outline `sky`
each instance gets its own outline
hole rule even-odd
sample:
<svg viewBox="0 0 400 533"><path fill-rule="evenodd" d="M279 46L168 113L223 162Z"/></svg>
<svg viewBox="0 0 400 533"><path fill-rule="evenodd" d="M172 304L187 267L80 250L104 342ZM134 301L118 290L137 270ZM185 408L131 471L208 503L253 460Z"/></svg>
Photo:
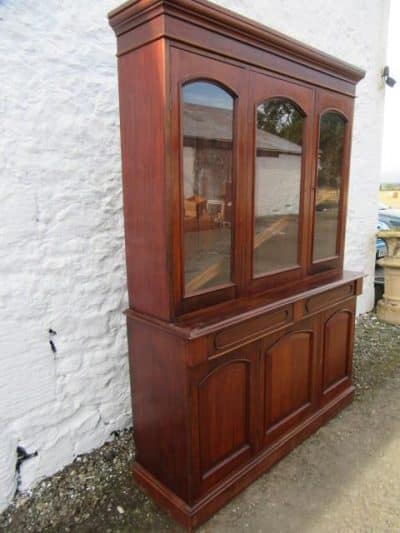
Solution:
<svg viewBox="0 0 400 533"><path fill-rule="evenodd" d="M221 88L208 82L196 81L196 82L185 85L183 89L184 98L185 102L202 105L206 104L214 107L233 110L233 97Z"/></svg>
<svg viewBox="0 0 400 533"><path fill-rule="evenodd" d="M394 78L397 82L393 89L387 86L385 90L385 101L384 124L382 164L381 182L400 182L400 0L391 0L389 20L388 48L387 51L387 64L390 69L390 76Z"/></svg>

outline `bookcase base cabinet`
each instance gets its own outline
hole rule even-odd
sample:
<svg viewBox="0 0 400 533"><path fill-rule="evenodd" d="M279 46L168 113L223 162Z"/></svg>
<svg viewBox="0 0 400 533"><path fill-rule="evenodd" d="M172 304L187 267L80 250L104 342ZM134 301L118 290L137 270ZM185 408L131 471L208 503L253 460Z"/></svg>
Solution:
<svg viewBox="0 0 400 533"><path fill-rule="evenodd" d="M335 288L303 295L284 305L276 301L272 310L253 309L251 319L247 313L226 320L196 327L159 322L131 311L127 312L135 420L136 462L133 467L134 478L145 491L188 529L196 527L328 420L352 400L354 389L351 382L353 335L356 294L361 291L361 279L336 284Z"/></svg>
<svg viewBox="0 0 400 533"><path fill-rule="evenodd" d="M350 403L353 398L354 388L351 386L332 401L332 402L318 411L284 438L280 439L275 445L265 449L243 465L216 487L213 491L201 498L195 504L190 505L180 498L137 462L133 463L133 477L142 490L156 502L159 506L163 508L188 531L192 531L208 519L217 511L227 503L303 441Z"/></svg>

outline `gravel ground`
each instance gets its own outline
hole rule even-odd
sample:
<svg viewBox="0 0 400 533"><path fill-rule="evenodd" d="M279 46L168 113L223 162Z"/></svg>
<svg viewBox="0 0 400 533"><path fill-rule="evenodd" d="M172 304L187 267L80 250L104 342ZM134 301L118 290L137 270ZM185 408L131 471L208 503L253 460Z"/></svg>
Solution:
<svg viewBox="0 0 400 533"><path fill-rule="evenodd" d="M295 450L268 473L264 475L202 527L199 532L316 532L369 532L400 531L400 393L400 328L379 322L373 314L367 314L358 319L354 354L356 398L354 403ZM102 532L182 531L142 493L131 480L130 468L134 455L131 430L115 435L113 440L91 454L79 457L61 472L43 481L29 494L19 494L13 505L0 516L0 532Z"/></svg>

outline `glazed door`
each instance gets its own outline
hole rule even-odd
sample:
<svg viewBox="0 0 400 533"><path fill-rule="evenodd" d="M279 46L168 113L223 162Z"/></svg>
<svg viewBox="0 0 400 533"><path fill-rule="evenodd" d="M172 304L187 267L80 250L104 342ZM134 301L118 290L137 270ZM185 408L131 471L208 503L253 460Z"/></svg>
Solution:
<svg viewBox="0 0 400 533"><path fill-rule="evenodd" d="M247 175L247 187L251 192L250 206L251 210L247 217L247 234L251 236L251 241L246 250L246 276L249 281L251 291L257 291L300 279L306 274L310 236L309 215L312 178L314 89L257 72L252 72L250 83L251 88L249 113L252 129L251 171Z"/></svg>
<svg viewBox="0 0 400 533"><path fill-rule="evenodd" d="M171 153L181 155L171 157L170 200L170 214L172 222L172 247L170 260L176 315L237 297L242 282L241 237L245 191L242 177L246 168L244 144L247 137L247 112L248 70L230 63L172 47L170 51L171 77Z"/></svg>
<svg viewBox="0 0 400 533"><path fill-rule="evenodd" d="M269 445L298 424L303 419L310 415L317 406L318 400L318 329L319 321L318 317L306 320L281 332L266 337L262 342L261 373L263 380L262 393L264 446Z"/></svg>
<svg viewBox="0 0 400 533"><path fill-rule="evenodd" d="M195 495L198 496L246 462L255 452L257 444L258 382L258 347L259 343L255 342L210 362L193 369L191 379L192 415L192 445L193 473L196 486Z"/></svg>
<svg viewBox="0 0 400 533"><path fill-rule="evenodd" d="M340 304L324 312L321 317L322 323L323 340L321 374L321 382L320 391L322 404L328 403L336 396L348 389L351 385L352 356L354 337L355 305L355 299L353 298L344 303Z"/></svg>
<svg viewBox="0 0 400 533"><path fill-rule="evenodd" d="M318 134L317 144L318 150L316 159L315 180L313 187L312 223L311 261L310 272L315 273L331 269L341 270L343 261L349 166L353 104L353 99L327 90L320 89L317 94L315 123L315 129Z"/></svg>

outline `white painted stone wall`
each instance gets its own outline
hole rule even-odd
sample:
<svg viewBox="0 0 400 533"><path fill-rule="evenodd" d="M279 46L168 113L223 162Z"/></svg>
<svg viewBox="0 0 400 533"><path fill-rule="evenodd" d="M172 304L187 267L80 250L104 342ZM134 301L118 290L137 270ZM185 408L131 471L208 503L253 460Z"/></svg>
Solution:
<svg viewBox="0 0 400 533"><path fill-rule="evenodd" d="M127 306L121 204L120 161L117 84L114 34L108 26L105 13L116 5L116 1L4 0L0 2L0 146L1 168L0 191L0 429L0 505L9 500L15 485L15 450L18 445L38 455L22 464L20 489L27 489L44 476L48 476L73 460L75 456L101 445L113 431L131 424L125 323L122 311ZM53 338L58 353L52 354L49 343L49 327L58 333Z"/></svg>
<svg viewBox="0 0 400 533"><path fill-rule="evenodd" d="M17 445L39 454L21 465L20 490L27 489L72 461L75 456L101 445L113 431L131 424L125 326L122 310L127 306L123 243L117 86L114 36L107 23L106 13L120 2L113 0L1 0L0 5L0 154L1 160L0 209L0 510L8 504L16 487L15 463ZM376 214L376 192L379 179L384 90L379 79L383 64L388 0L307 0L219 0L219 3L368 70L366 79L359 85L355 119L346 256L346 267L367 271L366 289L358 308L364 312L372 307L372 279ZM50 351L48 328L58 332L53 338L57 353Z"/></svg>
<svg viewBox="0 0 400 533"><path fill-rule="evenodd" d="M255 203L255 216L297 214L299 210L301 171L301 155L288 154L280 154L279 157L257 157L256 164Z"/></svg>

